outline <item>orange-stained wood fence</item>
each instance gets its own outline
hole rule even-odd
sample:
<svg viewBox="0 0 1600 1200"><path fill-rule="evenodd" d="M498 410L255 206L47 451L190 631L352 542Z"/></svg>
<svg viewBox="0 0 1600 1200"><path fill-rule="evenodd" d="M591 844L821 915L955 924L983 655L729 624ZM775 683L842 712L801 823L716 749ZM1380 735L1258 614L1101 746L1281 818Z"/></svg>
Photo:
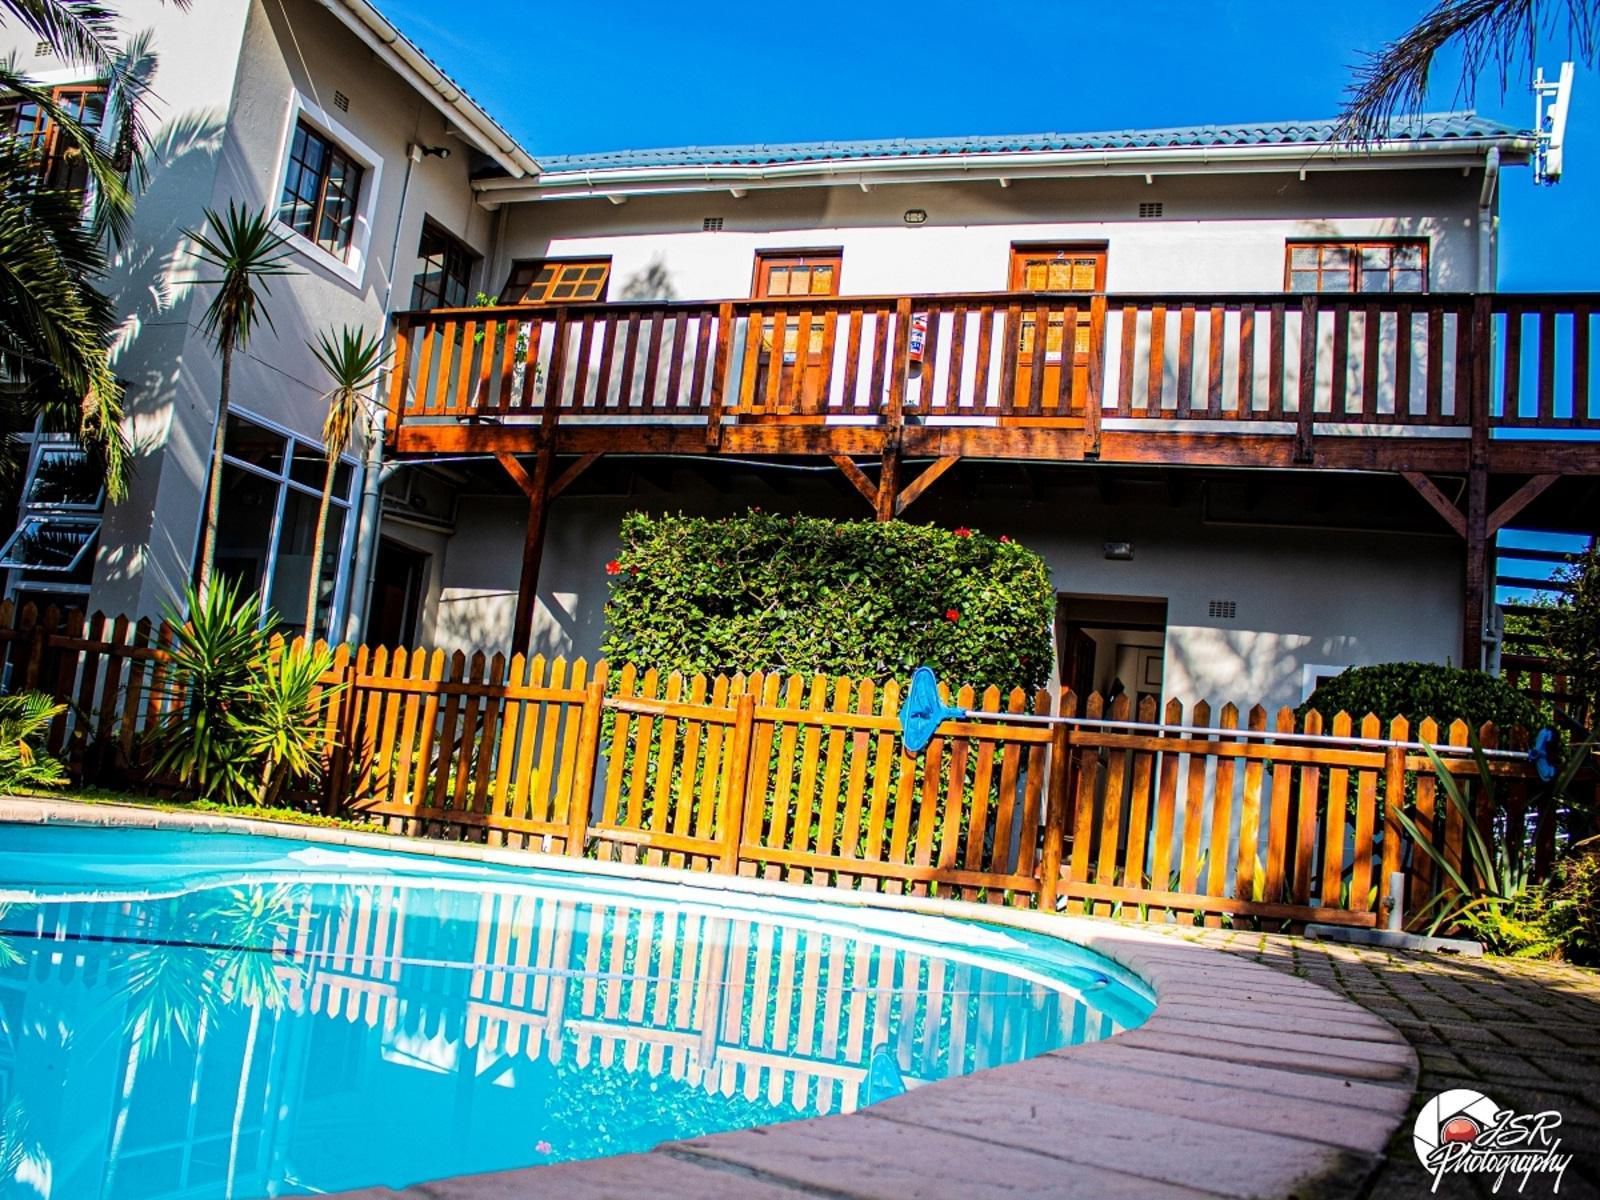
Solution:
<svg viewBox="0 0 1600 1200"><path fill-rule="evenodd" d="M1393 815L1401 802L1463 874L1470 874L1463 817L1439 788L1425 754L1411 746L1336 746L1238 735L1237 731L1336 735L1466 748L1469 728L1338 714L1331 722L1281 709L1141 704L1062 694L960 690L957 705L1020 715L1057 713L1089 722L1070 726L990 719L946 724L922 756L901 751L897 682L775 674L708 678L552 658L338 647L328 677L326 811L370 819L399 832L790 881L1079 912L1208 921L1382 923L1390 877L1403 872L1406 912L1415 914L1450 884L1404 836ZM84 779L124 783L145 778L147 732L179 703L166 677L172 630L142 622L0 608L0 643L10 686L49 690L72 706L54 723L48 744ZM1554 860L1560 823L1524 763L1499 759L1496 805L1479 792L1470 755L1449 757L1484 834L1525 843L1537 874ZM1520 748L1527 735L1482 727L1483 745ZM1135 720L1151 730L1095 724Z"/></svg>

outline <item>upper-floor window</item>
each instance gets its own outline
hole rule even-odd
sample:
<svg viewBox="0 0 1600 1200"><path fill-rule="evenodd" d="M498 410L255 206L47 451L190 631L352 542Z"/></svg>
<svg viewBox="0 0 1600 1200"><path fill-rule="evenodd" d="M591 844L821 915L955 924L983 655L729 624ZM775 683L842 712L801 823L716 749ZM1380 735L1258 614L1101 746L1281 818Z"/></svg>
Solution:
<svg viewBox="0 0 1600 1200"><path fill-rule="evenodd" d="M841 252L835 250L797 254L786 252L758 251L753 292L756 298L775 298L791 296L838 296L842 261Z"/></svg>
<svg viewBox="0 0 1600 1200"><path fill-rule="evenodd" d="M278 217L281 222L341 261L347 259L353 238L366 169L354 158L302 118L296 125L291 145Z"/></svg>
<svg viewBox="0 0 1600 1200"><path fill-rule="evenodd" d="M561 260L534 260L515 263L499 299L502 304L557 304L601 301L605 299L611 267L610 259L565 259Z"/></svg>
<svg viewBox="0 0 1600 1200"><path fill-rule="evenodd" d="M428 221L424 226L418 250L420 264L412 286L411 309L464 307L470 299L470 279L476 256L460 241Z"/></svg>
<svg viewBox="0 0 1600 1200"><path fill-rule="evenodd" d="M1427 244L1426 240L1326 241L1288 242L1286 271L1289 290L1295 292L1356 292L1377 293L1426 292L1428 283Z"/></svg>
<svg viewBox="0 0 1600 1200"><path fill-rule="evenodd" d="M43 178L48 186L77 191L85 190L88 182L88 169L77 147L61 137L57 123L33 100L13 98L0 103L0 129L29 144L41 157ZM104 125L107 92L102 84L55 87L51 96L58 107L94 135L98 135Z"/></svg>

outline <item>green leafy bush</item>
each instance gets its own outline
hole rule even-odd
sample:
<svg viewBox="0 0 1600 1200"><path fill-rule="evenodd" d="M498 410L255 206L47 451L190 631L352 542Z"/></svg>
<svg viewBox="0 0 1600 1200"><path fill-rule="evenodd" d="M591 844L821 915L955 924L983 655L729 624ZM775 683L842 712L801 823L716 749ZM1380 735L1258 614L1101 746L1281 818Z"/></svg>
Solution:
<svg viewBox="0 0 1600 1200"><path fill-rule="evenodd" d="M1568 689L1575 701L1576 717L1585 712L1593 713L1600 696L1600 546L1593 546L1556 572L1556 579L1567 586L1551 605L1536 615L1534 620L1560 670L1569 677Z"/></svg>
<svg viewBox="0 0 1600 1200"><path fill-rule="evenodd" d="M764 670L902 679L925 663L952 684L1040 687L1049 675L1054 594L1043 559L1010 539L898 522L849 521L769 515L755 511L725 519L629 514L621 526L621 554L606 567L612 578L603 648L606 657L669 670L720 672Z"/></svg>
<svg viewBox="0 0 1600 1200"><path fill-rule="evenodd" d="M0 793L27 789L63 787L69 780L61 762L44 752L41 744L55 718L66 710L66 706L39 692L24 692L0 698Z"/></svg>
<svg viewBox="0 0 1600 1200"><path fill-rule="evenodd" d="M1541 928L1562 958L1582 966L1600 966L1600 839L1591 839L1586 843L1581 843L1559 862L1540 892Z"/></svg>
<svg viewBox="0 0 1600 1200"><path fill-rule="evenodd" d="M1503 681L1484 672L1421 662L1402 662L1351 668L1321 685L1299 709L1301 716L1313 709L1329 720L1342 710L1358 720L1370 711L1385 719L1403 715L1415 725L1423 718L1434 717L1442 727L1459 718L1475 729L1490 720L1502 730L1516 725L1531 731L1542 725L1537 711L1528 699Z"/></svg>

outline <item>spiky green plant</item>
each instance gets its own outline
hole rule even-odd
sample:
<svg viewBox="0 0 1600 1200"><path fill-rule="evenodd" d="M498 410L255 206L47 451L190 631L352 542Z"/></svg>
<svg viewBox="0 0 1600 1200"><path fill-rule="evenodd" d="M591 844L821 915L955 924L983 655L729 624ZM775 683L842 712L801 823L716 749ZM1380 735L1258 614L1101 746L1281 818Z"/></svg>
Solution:
<svg viewBox="0 0 1600 1200"><path fill-rule="evenodd" d="M324 331L310 348L334 383L325 396L328 408L323 428L326 467L314 537L304 627L307 638L314 638L328 517L339 458L349 446L366 406L366 395L374 385L387 357L380 337L362 329L346 326L337 331Z"/></svg>
<svg viewBox="0 0 1600 1200"><path fill-rule="evenodd" d="M230 715L247 754L260 764L255 803L275 805L289 781L319 776L328 747L325 716L327 702L342 689L342 683L324 684L321 679L331 669L332 655L324 646L289 646L268 660L252 677L247 688L246 704Z"/></svg>
<svg viewBox="0 0 1600 1200"><path fill-rule="evenodd" d="M202 597L208 592L214 566L218 522L220 514L224 448L230 400L233 351L246 349L260 321L273 328L266 302L270 296L270 279L298 273L287 262L287 241L275 231L267 209L247 210L230 200L225 215L206 208L205 222L212 232L186 231L199 261L221 272L216 278L197 281L218 288L200 319L200 328L219 354L220 366L219 396L211 454L205 524L197 576L198 591Z"/></svg>

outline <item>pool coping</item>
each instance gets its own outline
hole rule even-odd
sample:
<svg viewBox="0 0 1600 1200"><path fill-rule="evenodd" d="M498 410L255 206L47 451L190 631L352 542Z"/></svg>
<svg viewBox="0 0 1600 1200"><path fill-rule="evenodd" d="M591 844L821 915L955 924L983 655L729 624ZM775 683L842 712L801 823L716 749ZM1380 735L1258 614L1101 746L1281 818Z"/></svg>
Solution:
<svg viewBox="0 0 1600 1200"><path fill-rule="evenodd" d="M1304 1200L1357 1194L1381 1162L1385 1147L1410 1106L1419 1068L1415 1052L1389 1023L1318 984L1185 940L1181 927L1139 925L966 902L809 886L349 830L67 800L0 797L0 823L47 823L239 833L593 875L687 884L706 891L767 895L978 920L1055 935L1111 958L1145 980L1156 994L1157 1010L1142 1026L1112 1037L934 1084L852 1114L808 1119L665 1144L648 1152L449 1179L398 1190L376 1187L341 1194L344 1200L503 1200L559 1194L565 1200L650 1194L663 1200L840 1198L902 1200L912 1197L1075 1197L1138 1200L1182 1200L1195 1197L1293 1197Z"/></svg>

